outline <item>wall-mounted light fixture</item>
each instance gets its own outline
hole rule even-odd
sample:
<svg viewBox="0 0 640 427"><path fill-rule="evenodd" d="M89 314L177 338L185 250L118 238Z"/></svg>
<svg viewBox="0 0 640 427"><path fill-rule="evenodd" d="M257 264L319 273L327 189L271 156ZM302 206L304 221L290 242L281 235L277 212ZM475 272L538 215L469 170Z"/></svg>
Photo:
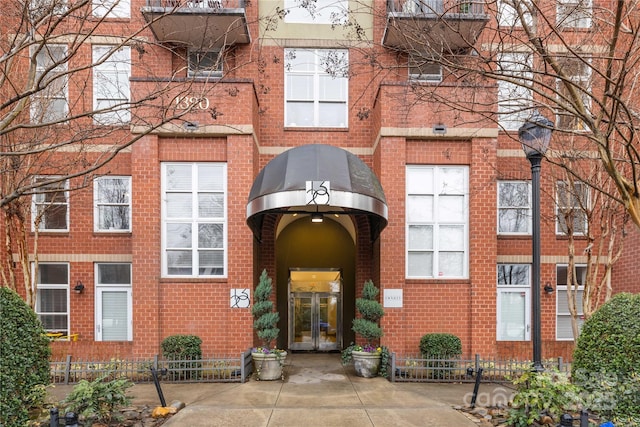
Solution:
<svg viewBox="0 0 640 427"><path fill-rule="evenodd" d="M316 212L311 215L311 222L316 223L322 223L323 221L323 217L322 213Z"/></svg>
<svg viewBox="0 0 640 427"><path fill-rule="evenodd" d="M447 126L443 124L437 124L433 126L432 131L435 134L442 135L446 134L447 130Z"/></svg>
<svg viewBox="0 0 640 427"><path fill-rule="evenodd" d="M73 289L74 289L74 292L79 294L82 293L85 287L83 283L81 281L77 281L77 282Z"/></svg>
<svg viewBox="0 0 640 427"><path fill-rule="evenodd" d="M548 282L547 282L544 287L543 290L544 288L545 293L550 294L554 292L554 289L552 285Z"/></svg>

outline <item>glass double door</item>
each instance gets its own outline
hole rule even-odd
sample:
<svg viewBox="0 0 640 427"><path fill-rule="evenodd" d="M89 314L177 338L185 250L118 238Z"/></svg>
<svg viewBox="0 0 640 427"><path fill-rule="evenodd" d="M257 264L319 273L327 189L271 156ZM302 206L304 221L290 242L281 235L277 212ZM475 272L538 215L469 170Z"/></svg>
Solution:
<svg viewBox="0 0 640 427"><path fill-rule="evenodd" d="M341 324L341 283L338 272L334 271L329 280L317 280L325 276L321 274L315 274L315 280L293 280L300 276L293 273L290 281L289 308L289 349L294 350L321 351L341 350L342 341ZM311 279L312 275L303 277Z"/></svg>

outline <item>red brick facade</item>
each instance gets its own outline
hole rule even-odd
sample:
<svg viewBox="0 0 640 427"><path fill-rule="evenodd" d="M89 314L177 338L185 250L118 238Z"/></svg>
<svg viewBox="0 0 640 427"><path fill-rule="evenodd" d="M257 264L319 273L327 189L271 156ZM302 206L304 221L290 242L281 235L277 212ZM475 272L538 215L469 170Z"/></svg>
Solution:
<svg viewBox="0 0 640 427"><path fill-rule="evenodd" d="M92 187L73 193L70 199L70 232L61 234L42 233L38 248L41 259L70 262L70 284L82 281L86 286L83 294L70 293L70 330L80 338L74 342L54 342L54 356L145 357L159 353L161 340L173 334L194 334L202 339L203 354L236 354L256 344L249 308L230 308L230 290L238 288L254 289L263 268L280 281L285 249L277 244L284 214L276 213L265 215L259 240L247 225L247 201L254 179L270 160L288 149L307 144L327 144L352 152L369 166L382 185L388 208L388 225L373 242L367 212L350 213L355 232L352 270L355 284L347 311L353 312L353 295L358 295L366 279L372 279L382 290L403 290L402 308L387 308L382 323L385 334L381 342L397 353L417 353L420 339L425 333L446 332L460 337L465 355L530 358L531 341L497 341L497 292L496 265L501 262L531 263L531 236L499 236L497 230L497 182L502 179L530 180L530 167L514 137L498 130L496 124L471 113L449 111L416 99L405 74L380 74L368 65L362 49L350 49L353 76L349 81L349 127L335 129L286 127L284 118L285 72L282 46L265 43L258 53L258 1L246 3L249 29L256 44L236 44L228 59L230 72L220 81L194 83L187 93L204 93L219 115L212 117L210 111L194 110L183 118L203 127L199 132L190 132L177 123L172 131L159 131L145 136L109 164L105 174L132 176L132 233L120 234L94 233ZM226 277L181 279L162 276L162 193L161 165L165 162L221 162L227 165ZM407 250L406 165L461 165L469 167L467 271L465 279L407 279L406 264ZM125 342L95 341L95 276L94 263L117 260L132 263L133 340ZM541 283L556 284L556 265L567 261L567 241L555 233L553 194L554 179L543 177L542 224L542 252ZM133 61L144 62L145 67L134 67L131 83L133 94L148 91L164 77L169 82L172 72L185 66L180 49L166 49L155 46L142 56L133 55ZM543 357L570 357L574 342L556 340L556 293L541 295ZM451 79L437 88L441 96L464 91L482 102L496 103L497 89L493 86L462 87ZM617 290L640 291L628 268L620 268L613 277ZM638 233L634 233L621 264L632 265L639 257ZM284 41L284 45L337 48L339 41L330 40ZM397 61L396 52L372 45L383 62ZM163 99L168 108L175 107L174 96L185 87L175 84ZM278 283L279 308L286 310L286 283ZM132 23L143 22L138 12L144 2L132 0ZM385 23L374 19L373 37L379 41ZM447 134L440 135L430 132L434 124L446 124ZM114 35L129 25L112 23ZM287 323L282 325L282 343L286 347ZM153 39L154 35L147 29L143 36ZM305 265L299 267L327 267L323 265ZM579 251L587 244L579 241Z"/></svg>

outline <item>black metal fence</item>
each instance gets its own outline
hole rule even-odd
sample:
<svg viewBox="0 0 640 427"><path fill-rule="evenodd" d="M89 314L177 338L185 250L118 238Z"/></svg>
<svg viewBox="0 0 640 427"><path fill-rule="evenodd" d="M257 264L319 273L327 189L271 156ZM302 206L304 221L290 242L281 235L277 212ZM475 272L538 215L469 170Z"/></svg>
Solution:
<svg viewBox="0 0 640 427"><path fill-rule="evenodd" d="M532 368L532 362L512 359L481 359L478 354L472 359L430 358L425 358L421 355L398 355L393 352L388 369L391 382L474 382L476 373L482 368L482 382L510 382ZM553 367L562 372L569 372L571 367L569 363L564 362L562 358L544 361L545 367Z"/></svg>
<svg viewBox="0 0 640 427"><path fill-rule="evenodd" d="M108 361L91 361L74 359L69 354L64 361L50 361L52 383L57 384L74 384L84 379L90 381L103 377L114 378L126 378L136 383L153 382L152 369L160 373L163 382L236 382L245 383L252 373L252 363L251 352L248 350L237 356L215 356L208 358L189 360L174 360L160 359L158 355L151 359L118 359L114 358Z"/></svg>

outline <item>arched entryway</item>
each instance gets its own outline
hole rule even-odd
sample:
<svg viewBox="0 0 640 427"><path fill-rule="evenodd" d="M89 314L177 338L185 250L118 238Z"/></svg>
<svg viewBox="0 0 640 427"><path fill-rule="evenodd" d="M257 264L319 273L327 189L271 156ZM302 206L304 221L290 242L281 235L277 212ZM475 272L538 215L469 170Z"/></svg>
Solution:
<svg viewBox="0 0 640 427"><path fill-rule="evenodd" d="M333 146L314 144L293 148L272 159L259 174L254 182L247 206L247 222L254 232L256 245L254 262L257 270L267 266L275 271L276 304L281 317L279 346L299 350L325 351L338 350L354 340L350 326L355 312L355 301L358 283L377 276L376 242L380 232L387 224L387 204L379 181L372 171L361 159L349 152ZM300 275L305 271L318 276L327 271L338 271L340 284L336 290L335 279L318 280ZM296 316L303 316L297 325Z"/></svg>

